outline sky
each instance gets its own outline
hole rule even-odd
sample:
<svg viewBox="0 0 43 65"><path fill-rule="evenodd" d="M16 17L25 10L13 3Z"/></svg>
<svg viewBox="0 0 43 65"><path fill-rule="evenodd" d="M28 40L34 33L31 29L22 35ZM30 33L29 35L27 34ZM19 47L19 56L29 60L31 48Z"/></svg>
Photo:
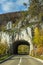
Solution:
<svg viewBox="0 0 43 65"><path fill-rule="evenodd" d="M22 11L24 11L28 9L22 4L25 3L29 3L28 0L0 0L0 14L11 12Z"/></svg>

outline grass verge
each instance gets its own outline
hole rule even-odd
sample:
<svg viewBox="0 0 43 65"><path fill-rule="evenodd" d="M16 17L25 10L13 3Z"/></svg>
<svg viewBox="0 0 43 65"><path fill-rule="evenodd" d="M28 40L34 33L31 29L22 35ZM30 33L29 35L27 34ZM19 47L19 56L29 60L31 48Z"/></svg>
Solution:
<svg viewBox="0 0 43 65"><path fill-rule="evenodd" d="M2 57L0 57L0 61L2 61L6 59L12 55L6 55Z"/></svg>
<svg viewBox="0 0 43 65"><path fill-rule="evenodd" d="M43 60L43 56L35 56L35 57L40 59Z"/></svg>

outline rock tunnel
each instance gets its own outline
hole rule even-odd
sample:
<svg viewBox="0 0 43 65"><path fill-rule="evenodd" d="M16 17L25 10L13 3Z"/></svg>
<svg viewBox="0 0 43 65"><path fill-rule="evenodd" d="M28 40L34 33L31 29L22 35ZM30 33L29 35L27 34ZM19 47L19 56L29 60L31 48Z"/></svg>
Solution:
<svg viewBox="0 0 43 65"><path fill-rule="evenodd" d="M30 49L30 45L28 41L22 40L18 40L14 42L13 45L13 53L15 54L27 54L25 55L29 54ZM21 52L22 53L20 53L20 52Z"/></svg>

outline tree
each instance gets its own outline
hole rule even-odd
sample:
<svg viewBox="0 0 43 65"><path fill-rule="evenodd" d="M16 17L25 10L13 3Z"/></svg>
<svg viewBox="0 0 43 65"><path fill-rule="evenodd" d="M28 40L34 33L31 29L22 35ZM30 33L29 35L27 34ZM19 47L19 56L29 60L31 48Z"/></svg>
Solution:
<svg viewBox="0 0 43 65"><path fill-rule="evenodd" d="M6 53L8 50L8 44L4 43L0 43L0 55L6 54Z"/></svg>
<svg viewBox="0 0 43 65"><path fill-rule="evenodd" d="M21 54L29 54L29 46L27 45L19 45L18 48L18 53Z"/></svg>
<svg viewBox="0 0 43 65"><path fill-rule="evenodd" d="M39 0L30 0L30 3L29 12L31 16L35 16L39 15L40 11L40 4Z"/></svg>
<svg viewBox="0 0 43 65"><path fill-rule="evenodd" d="M36 51L36 52L38 56L42 54L43 54L43 47L41 46L42 47L38 47Z"/></svg>
<svg viewBox="0 0 43 65"><path fill-rule="evenodd" d="M38 19L42 22L43 18L43 0L29 0L29 5L27 14L28 13L27 15L31 16L31 18L30 19L35 17L36 15ZM25 4L24 2L24 6L27 6L26 2Z"/></svg>
<svg viewBox="0 0 43 65"><path fill-rule="evenodd" d="M34 35L33 40L35 45L39 45L41 43L40 38L40 31L38 27L37 26L34 30Z"/></svg>
<svg viewBox="0 0 43 65"><path fill-rule="evenodd" d="M35 52L33 53L36 53L35 56L36 54L39 55L43 54L43 29L41 29L37 27L34 29L34 35L33 40L34 48Z"/></svg>

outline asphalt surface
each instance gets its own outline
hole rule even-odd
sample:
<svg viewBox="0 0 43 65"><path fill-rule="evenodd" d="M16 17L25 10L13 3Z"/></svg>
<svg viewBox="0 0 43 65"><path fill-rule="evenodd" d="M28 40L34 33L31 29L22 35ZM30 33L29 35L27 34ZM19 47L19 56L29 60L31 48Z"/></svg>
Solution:
<svg viewBox="0 0 43 65"><path fill-rule="evenodd" d="M8 60L0 64L1 65L43 65L43 63L41 63L41 62L34 59L27 55L18 55L16 56L15 56Z"/></svg>

